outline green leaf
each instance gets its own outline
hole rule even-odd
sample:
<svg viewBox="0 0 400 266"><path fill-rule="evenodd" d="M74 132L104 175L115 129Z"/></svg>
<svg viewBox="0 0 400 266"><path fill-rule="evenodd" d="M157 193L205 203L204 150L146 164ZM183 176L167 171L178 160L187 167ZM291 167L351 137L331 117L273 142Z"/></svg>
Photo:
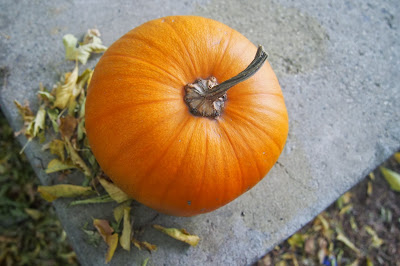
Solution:
<svg viewBox="0 0 400 266"><path fill-rule="evenodd" d="M94 191L89 187L85 187L67 184L58 184L60 185L46 186L40 186L38 187L38 191L43 198L47 201L51 202L56 199L62 197L73 197L92 194Z"/></svg>
<svg viewBox="0 0 400 266"><path fill-rule="evenodd" d="M77 205L88 204L107 203L115 201L108 195L103 195L101 196L100 196L92 198L81 200L76 200L70 203L69 206L73 206Z"/></svg>
<svg viewBox="0 0 400 266"><path fill-rule="evenodd" d="M159 225L153 225L154 228L170 236L171 237L183 242L184 242L192 246L196 246L198 243L200 239L197 235L190 235L185 229L167 228L164 227Z"/></svg>
<svg viewBox="0 0 400 266"><path fill-rule="evenodd" d="M58 156L61 160L61 161L65 161L65 154L64 145L64 141L63 141L59 139L54 139L50 142L49 146L50 152L53 154Z"/></svg>
<svg viewBox="0 0 400 266"><path fill-rule="evenodd" d="M390 186L392 190L397 191L395 192L400 192L400 174L384 167L380 167L380 170L383 175Z"/></svg>

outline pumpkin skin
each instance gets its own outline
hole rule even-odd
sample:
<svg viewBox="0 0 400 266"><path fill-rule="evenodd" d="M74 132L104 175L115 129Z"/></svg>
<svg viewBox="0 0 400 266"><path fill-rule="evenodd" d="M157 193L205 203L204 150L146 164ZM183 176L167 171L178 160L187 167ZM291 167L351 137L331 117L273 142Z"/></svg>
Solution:
<svg viewBox="0 0 400 266"><path fill-rule="evenodd" d="M288 117L282 93L277 78L267 61L254 76L232 87L227 93L227 100L222 114L215 118L193 116L184 101L184 86L200 78L215 77L220 83L234 76L247 67L254 57L257 48L240 33L217 21L197 16L171 16L150 21L130 31L110 46L97 64L88 89L85 120L88 140L94 155L103 170L117 186L134 199L162 213L179 216L191 216L212 211L230 202L258 183L267 173L277 160L284 146L288 131Z"/></svg>

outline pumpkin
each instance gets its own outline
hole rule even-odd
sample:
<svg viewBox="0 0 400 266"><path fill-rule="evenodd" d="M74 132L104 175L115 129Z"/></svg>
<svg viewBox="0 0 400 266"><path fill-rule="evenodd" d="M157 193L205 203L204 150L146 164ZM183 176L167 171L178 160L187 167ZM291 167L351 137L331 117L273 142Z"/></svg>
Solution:
<svg viewBox="0 0 400 266"><path fill-rule="evenodd" d="M179 216L191 216L212 211L232 201L258 183L267 173L277 160L284 146L288 131L288 117L281 88L262 48L254 45L240 33L217 21L197 16L172 16L149 21L130 31L110 46L96 66L87 93L85 122L88 139L94 155L103 170L121 190L137 201L162 213Z"/></svg>

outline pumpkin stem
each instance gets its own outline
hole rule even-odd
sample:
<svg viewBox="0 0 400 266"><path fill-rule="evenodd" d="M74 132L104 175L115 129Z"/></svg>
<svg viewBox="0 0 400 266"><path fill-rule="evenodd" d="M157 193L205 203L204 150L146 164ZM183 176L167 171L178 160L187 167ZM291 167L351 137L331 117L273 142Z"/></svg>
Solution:
<svg viewBox="0 0 400 266"><path fill-rule="evenodd" d="M212 117L214 118L220 115L224 107L224 103L227 99L227 95L226 92L232 87L241 82L246 80L256 73L261 68L268 56L268 55L260 44L255 57L248 67L237 75L219 84L214 76L207 79L197 79L194 83L185 85L186 96L185 94L185 101L189 108L192 114L197 116Z"/></svg>

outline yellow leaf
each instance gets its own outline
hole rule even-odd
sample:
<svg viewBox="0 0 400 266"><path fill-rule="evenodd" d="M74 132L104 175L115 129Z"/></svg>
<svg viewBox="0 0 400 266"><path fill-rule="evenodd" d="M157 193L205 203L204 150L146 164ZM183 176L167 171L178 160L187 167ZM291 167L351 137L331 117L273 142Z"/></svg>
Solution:
<svg viewBox="0 0 400 266"><path fill-rule="evenodd" d="M368 234L370 234L372 237L372 246L376 248L378 248L383 244L383 240L379 238L377 234L370 226L367 225L365 226L364 227Z"/></svg>
<svg viewBox="0 0 400 266"><path fill-rule="evenodd" d="M399 164L400 162L400 152L398 152L394 154L394 157Z"/></svg>
<svg viewBox="0 0 400 266"><path fill-rule="evenodd" d="M150 258L147 258L143 261L142 266L147 266L147 264Z"/></svg>
<svg viewBox="0 0 400 266"><path fill-rule="evenodd" d="M198 243L200 239L197 235L190 235L185 229L167 228L163 227L159 225L153 225L154 228L170 236L171 237L186 243L192 246L196 246Z"/></svg>
<svg viewBox="0 0 400 266"><path fill-rule="evenodd" d="M107 251L106 258L106 263L110 262L114 254L118 244L118 234L113 234L107 238L107 244L109 247Z"/></svg>
<svg viewBox="0 0 400 266"><path fill-rule="evenodd" d="M61 160L62 161L66 160L65 159L64 141L58 139L54 139L50 142L49 146L50 152L55 155L57 155Z"/></svg>
<svg viewBox="0 0 400 266"><path fill-rule="evenodd" d="M88 195L94 192L93 191L90 187L85 187L73 185L65 184L58 184L60 185L46 186L38 186L38 191L44 199L50 202L51 202L56 199L62 197L74 197L84 195Z"/></svg>
<svg viewBox="0 0 400 266"><path fill-rule="evenodd" d="M118 238L119 240L118 234L113 234L114 231L107 220L97 219L93 219L93 224L97 230L109 247L106 256L106 263L108 263L112 258L117 247L118 243Z"/></svg>
<svg viewBox="0 0 400 266"><path fill-rule="evenodd" d="M65 75L65 79L64 84L58 84L54 90L53 89L53 94L55 94L55 98L54 107L56 107L60 109L62 109L66 108L69 102L76 84L78 77L78 65L76 65L72 73L66 73Z"/></svg>
<svg viewBox="0 0 400 266"><path fill-rule="evenodd" d="M25 208L25 211L32 219L37 220L41 217L42 217L42 213L39 211L35 209L27 208Z"/></svg>
<svg viewBox="0 0 400 266"><path fill-rule="evenodd" d="M65 141L66 149L70 157L70 158L74 164L78 168L83 172L85 176L90 177L91 177L92 174L90 169L82 159L77 152L73 147L71 143L68 139L64 139Z"/></svg>
<svg viewBox="0 0 400 266"><path fill-rule="evenodd" d="M372 171L369 175L369 177L373 182L375 180L375 176L373 172Z"/></svg>
<svg viewBox="0 0 400 266"><path fill-rule="evenodd" d="M322 225L324 230L326 231L330 229L329 223L321 214L317 216L318 220L320 221Z"/></svg>
<svg viewBox="0 0 400 266"><path fill-rule="evenodd" d="M54 159L50 161L45 172L46 173L48 174L60 171L76 168L76 166L71 163L73 162L67 161L63 162L57 159Z"/></svg>
<svg viewBox="0 0 400 266"><path fill-rule="evenodd" d="M395 192L400 192L400 174L384 167L380 167L381 172L390 186L392 190L397 191Z"/></svg>
<svg viewBox="0 0 400 266"><path fill-rule="evenodd" d="M304 244L304 239L303 235L297 233L293 235L288 239L288 241L289 245L294 249L298 248L302 248Z"/></svg>
<svg viewBox="0 0 400 266"><path fill-rule="evenodd" d="M131 200L128 200L123 202L116 207L114 208L113 212L116 223L119 224L124 214L124 208L129 207L130 203L131 205Z"/></svg>
<svg viewBox="0 0 400 266"><path fill-rule="evenodd" d="M130 241L132 230L130 220L130 212L131 208L129 207L125 207L123 211L124 212L123 219L123 228L122 233L120 239L120 244L122 248L128 251L130 251Z"/></svg>
<svg viewBox="0 0 400 266"><path fill-rule="evenodd" d="M357 253L358 255L361 254L360 250L357 248L355 246L348 238L341 233L339 233L336 238L337 240L342 242L343 243L348 247Z"/></svg>
<svg viewBox="0 0 400 266"><path fill-rule="evenodd" d="M131 240L135 247L137 247L140 251L143 247L144 248L150 252L157 250L157 246L149 243L145 241L139 241L134 238L131 239L133 240Z"/></svg>
<svg viewBox="0 0 400 266"><path fill-rule="evenodd" d="M38 135L39 131L44 129L45 125L46 110L45 109L44 105L43 105L41 106L40 106L38 111L36 115L34 120L33 133L33 137L35 137Z"/></svg>
<svg viewBox="0 0 400 266"><path fill-rule="evenodd" d="M345 206L340 210L339 214L341 215L346 214L352 211L353 207L353 204L349 204Z"/></svg>
<svg viewBox="0 0 400 266"><path fill-rule="evenodd" d="M23 106L16 100L14 100L14 104L15 104L20 114L21 115L24 122L31 122L34 118L33 112L31 110L28 102L25 102L24 106Z"/></svg>
<svg viewBox="0 0 400 266"><path fill-rule="evenodd" d="M369 257L367 257L366 262L366 266L374 266L373 262L372 261Z"/></svg>
<svg viewBox="0 0 400 266"><path fill-rule="evenodd" d="M99 177L98 179L101 184L106 191L110 196L112 198L117 202L120 203L130 199L131 198L127 195L121 190L113 183L110 182L103 178Z"/></svg>
<svg viewBox="0 0 400 266"><path fill-rule="evenodd" d="M367 186L367 195L370 196L372 195L373 189L372 182L370 181L368 181Z"/></svg>

